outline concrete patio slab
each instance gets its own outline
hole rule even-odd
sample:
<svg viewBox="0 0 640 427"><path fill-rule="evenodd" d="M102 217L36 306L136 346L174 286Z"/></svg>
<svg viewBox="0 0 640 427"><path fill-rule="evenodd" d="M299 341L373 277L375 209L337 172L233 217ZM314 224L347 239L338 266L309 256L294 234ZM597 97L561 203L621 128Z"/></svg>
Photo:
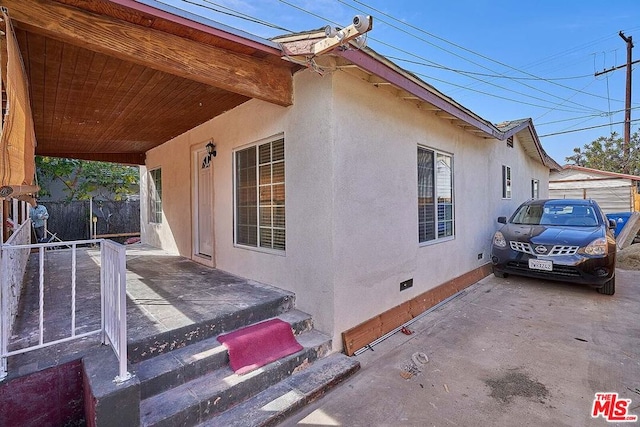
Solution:
<svg viewBox="0 0 640 427"><path fill-rule="evenodd" d="M193 340L200 334L216 335L221 332L210 326L233 328L234 320L239 315L258 318L260 310L270 309L280 314L295 305L295 294L271 286L242 278L145 245L137 244L127 247L127 323L129 359L135 361L148 346L157 345L160 336L171 334L178 336L185 330ZM44 343L71 335L71 250L44 251L45 271L43 297L44 308L43 321ZM99 252L97 248L83 248L78 251L76 286L76 335L100 328L100 287ZM38 344L40 338L39 323L39 254L34 252L29 259L25 288L20 299L19 312L9 344L11 351ZM88 350L101 344L97 335L75 341L67 342L9 358L9 378L29 373L76 359ZM193 325L204 325L198 329Z"/></svg>

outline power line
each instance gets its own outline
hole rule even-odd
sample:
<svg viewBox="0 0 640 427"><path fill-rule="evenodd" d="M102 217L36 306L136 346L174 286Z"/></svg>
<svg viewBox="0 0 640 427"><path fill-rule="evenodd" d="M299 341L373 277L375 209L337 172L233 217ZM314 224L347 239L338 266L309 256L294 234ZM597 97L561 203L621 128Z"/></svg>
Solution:
<svg viewBox="0 0 640 427"><path fill-rule="evenodd" d="M399 22L403 25L454 46L460 49L471 53L487 60L509 68L532 77L539 78L538 76L519 70L509 65L493 59L456 44L426 31L409 23L402 21L388 14L357 0L351 0L354 2L364 6L382 15L390 18L395 21ZM380 21L396 29L443 51L491 72L495 72L494 70L456 53L452 52L413 33L398 27L384 20L378 19ZM517 83L544 94L551 97L566 100L554 94L535 87L518 80L513 80ZM359 9L346 3L342 0L337 0L338 2L350 7L359 12L367 13ZM582 108L589 109L593 111L600 111L598 110L578 103L570 102ZM545 80L549 83L561 86L575 91L575 89L551 81ZM474 77L474 79L486 84L493 85L488 81L483 80ZM289 4L283 0L279 1ZM298 9L305 11L303 8ZM598 95L588 94L594 96Z"/></svg>
<svg viewBox="0 0 640 427"><path fill-rule="evenodd" d="M495 97L542 108L548 109L551 107L533 104L522 101L518 101L508 98L499 96L485 92L470 89L469 87L455 84L428 76L428 78L438 81L460 88L484 94ZM542 98L520 92L489 82L483 80L473 76L468 76L468 77L509 92L517 93L517 94L540 101L549 103L556 106L563 106L560 104L554 103ZM369 36L370 39L390 48L406 54L437 65L441 65L420 56L402 49L390 44ZM285 0L278 0L282 3L315 17L337 25L337 23L315 13L296 5L292 4ZM596 109L571 102L584 110L575 111L563 110L564 111L584 113L594 111L601 111ZM420 73L416 73L414 74L421 75ZM554 95L552 96L560 98ZM559 98L565 101L565 99Z"/></svg>
<svg viewBox="0 0 640 427"><path fill-rule="evenodd" d="M275 29L291 33L294 31L269 22L237 11L228 7L213 2L209 0L200 0L205 3L210 4L215 7L208 6L204 4L189 0L179 0L184 3L191 4L198 7L229 16ZM175 7L177 7L173 4L164 2L160 0L155 0L161 3Z"/></svg>
<svg viewBox="0 0 640 427"><path fill-rule="evenodd" d="M626 122L622 121L621 122L602 124L604 125L599 125L583 128L572 130L563 131L559 132L551 133L538 136L541 138L549 136L553 136L557 135L570 133L593 129L598 128L604 127L612 125L624 124ZM640 119L636 119L631 121L631 122L635 122L640 121Z"/></svg>
<svg viewBox="0 0 640 427"><path fill-rule="evenodd" d="M182 0L183 2L191 4L214 11L214 12L224 14L251 22L289 32L292 32L292 30L270 23L270 22L258 19L234 10L225 6L215 3L209 0L201 0L204 2L214 6L218 8L208 6L188 0ZM514 92L520 95L545 102L549 102L548 100L520 92L511 90L503 87L472 76L474 73L470 72L465 73L460 70L456 70L433 62L426 59L405 51L387 43L371 38L375 41L396 50L409 54L425 61L431 62L433 67L458 72L463 75L470 74L468 77L493 86L503 90ZM449 82L427 76L428 77L441 82L463 89L515 102L523 103L540 108L550 108L544 106L515 100L510 98L499 96L485 92L471 89L469 87L453 84ZM322 20L332 22L324 17L309 11L305 9L282 0L279 0L283 3ZM571 102L581 108L587 108L593 111L600 111L577 103ZM552 94L550 95L563 100L563 104L557 104L551 103L552 105L561 106L567 101L567 99L563 99ZM535 76L530 79L535 80L549 81L550 80ZM577 111L565 110L554 108L550 111L556 110L570 112L575 112ZM427 34L431 35L431 34L416 27L412 27ZM388 23L387 24L404 32L407 32ZM421 38L418 38L421 40L433 45L433 44ZM539 90L529 85L524 85L534 89L535 90ZM455 53L445 50L448 53L456 55ZM519 79L511 77L510 79L513 80ZM449 42L455 46L461 47L453 43ZM387 16L391 16L381 12L379 12ZM476 73L474 74L481 75L483 73ZM390 17L399 22L396 18ZM466 60L469 60L467 58L461 57ZM504 78L508 78L510 77L502 76ZM440 39L439 37L432 35L433 36ZM475 53L475 52L469 50L470 52ZM423 63L423 65L429 66L428 65ZM482 67L482 65L476 64L477 65ZM443 41L447 42L444 38ZM343 3L341 0L337 0ZM524 80L525 78L519 78Z"/></svg>
<svg viewBox="0 0 640 427"><path fill-rule="evenodd" d="M411 72L414 74L426 78L430 80L437 81L442 83L474 92L484 95L517 103L531 106L541 108L548 109L549 107L514 99L475 89L450 82L431 76L421 73L415 72ZM580 111L564 109L556 109L559 111L574 113L582 113L585 111Z"/></svg>
<svg viewBox="0 0 640 427"><path fill-rule="evenodd" d="M251 22L288 32L294 32L291 30L263 20L252 17L249 15L236 11L235 10L210 1L211 0L201 0L204 2L212 5L216 7L211 7L188 0L182 0L183 2L188 3L220 13ZM389 56L387 58L403 61L415 63L420 65L431 66L434 68L439 68L463 74L479 75L483 76L483 73L466 72L462 70L458 70L435 63L419 56L378 40L373 39L373 40L391 48L431 63L434 65L429 65L425 63L420 63L406 59L396 58ZM505 97L482 91L473 89L420 73L415 74L449 85L470 91L497 98L506 100L512 102L529 105L539 108L550 108L544 106L517 100L511 98ZM532 74L529 74L532 78L519 77L509 77L503 74L501 75L488 75L487 73L486 77L497 78L507 78L515 81L518 80L538 80L545 81L558 80L563 79L552 79L539 77ZM281 2L324 21L333 22L324 17L282 0L280 0ZM402 23L418 30L462 49L478 55L484 57L483 55L474 52L461 46L455 44L411 25ZM590 128L586 128L582 129L574 130L564 132L556 133L557 134L563 133L576 132L581 130L592 129ZM571 112L580 112L578 111L563 109L557 109L558 111ZM516 92L522 95L536 99L540 99L533 96ZM595 117L605 115L608 113L599 112L601 113L592 116ZM565 78L567 79L573 78L577 79L583 77L581 76ZM480 79L475 79L483 83L491 84ZM497 85L493 86L506 90L510 90ZM579 118L572 119L568 119L565 121L575 120L579 120ZM516 71L520 71L513 67L507 66ZM433 44L421 38L419 38L427 43ZM386 16L390 15L377 11ZM455 54L444 49L447 53ZM364 3L353 0L357 3L364 4ZM391 18L399 22L402 22L392 17ZM542 99L541 100L548 103L549 101ZM569 90L575 90L572 88L567 87ZM504 65L497 61L491 61ZM339 0L338 0L340 3L345 3ZM587 118L591 116L583 116ZM554 104L560 106L561 104ZM548 134L547 136L555 134ZM334 22L334 24L339 25Z"/></svg>
<svg viewBox="0 0 640 427"><path fill-rule="evenodd" d="M423 29L400 20L386 13L368 5L358 0L350 0L356 3L375 11L380 14L388 17L407 26L408 27L437 39L453 46L457 48L478 56L484 59L523 74L533 77L539 78L540 77L530 73L516 68L510 65L494 59L457 44L434 34L428 32ZM557 83L553 81L546 80L548 83L574 91L577 91L586 95L604 99L607 98L587 92L582 92L568 86ZM433 45L445 51L484 68L492 71L494 71L458 55L447 51L439 46ZM548 93L537 88L534 88L521 82L517 82L551 96L556 97L555 95ZM342 0L336 0L339 2L351 7L356 10L356 8L347 4Z"/></svg>
<svg viewBox="0 0 640 427"><path fill-rule="evenodd" d="M569 121L578 120L591 117L591 118L602 117L611 117L614 115L626 111L623 109L606 113L602 113L597 115L590 115L577 117L573 118L558 120L542 123L536 123L536 127L544 126L550 124L561 123ZM636 109L640 108L640 107L634 107L631 109Z"/></svg>
<svg viewBox="0 0 640 427"><path fill-rule="evenodd" d="M423 66L441 69L458 73L474 75L499 79L520 80L538 81L561 80L574 80L589 77L593 77L593 74L587 74L578 76L566 77L550 78L528 77L515 77L503 75L482 73L456 69L441 65L428 64L423 62L410 60L408 59L386 55L387 58L398 61L410 63Z"/></svg>

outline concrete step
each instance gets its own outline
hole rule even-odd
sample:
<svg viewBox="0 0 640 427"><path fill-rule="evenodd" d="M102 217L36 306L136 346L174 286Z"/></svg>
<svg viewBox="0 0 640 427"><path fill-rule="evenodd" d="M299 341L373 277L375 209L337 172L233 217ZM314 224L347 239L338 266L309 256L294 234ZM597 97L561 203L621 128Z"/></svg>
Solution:
<svg viewBox="0 0 640 427"><path fill-rule="evenodd" d="M128 359L130 363L137 363L186 346L205 339L218 336L222 333L237 329L289 312L295 308L295 296L285 293L271 295L267 298L262 298L251 302L251 304L241 309L230 305L228 311L221 311L210 319L162 332L136 340L128 340Z"/></svg>
<svg viewBox="0 0 640 427"><path fill-rule="evenodd" d="M167 390L178 385L183 384L209 372L227 366L229 360L227 349L217 341L217 337L212 337L194 343L170 352L164 353L150 359L146 359L132 366L132 372L139 379L141 388L141 398L144 399ZM324 348L320 346L327 341L327 337L316 332L312 333L313 323L310 315L298 310L292 310L276 317L289 323L303 346L305 341L310 346L318 346L319 353L324 356L329 350L328 345ZM308 334L300 338L300 334ZM312 342L313 339L320 342Z"/></svg>
<svg viewBox="0 0 640 427"><path fill-rule="evenodd" d="M306 369L302 370L261 392L240 404L218 415L212 417L200 423L196 427L259 427L275 425L313 401L323 396L326 392L357 372L361 366L358 361L343 354L333 354L315 362Z"/></svg>
<svg viewBox="0 0 640 427"><path fill-rule="evenodd" d="M154 426L158 427L182 425L194 425L243 401L289 377L293 373L305 368L317 359L326 355L330 348L330 337L314 330L304 332L297 336L297 340L305 348L298 352L244 375L237 375L226 365L140 401L140 421L142 426Z"/></svg>

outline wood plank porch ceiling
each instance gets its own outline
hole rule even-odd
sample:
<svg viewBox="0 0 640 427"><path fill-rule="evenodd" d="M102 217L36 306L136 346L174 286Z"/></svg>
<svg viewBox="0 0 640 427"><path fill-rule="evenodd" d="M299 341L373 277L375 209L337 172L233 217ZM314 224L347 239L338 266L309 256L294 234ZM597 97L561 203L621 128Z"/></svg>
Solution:
<svg viewBox="0 0 640 427"><path fill-rule="evenodd" d="M129 0L0 0L0 5L7 7L15 28L29 83L37 143L36 154L143 165L146 151L252 98L260 99L280 105L291 105L293 64L281 60L279 50L250 41L245 42L239 38L171 17Z"/></svg>

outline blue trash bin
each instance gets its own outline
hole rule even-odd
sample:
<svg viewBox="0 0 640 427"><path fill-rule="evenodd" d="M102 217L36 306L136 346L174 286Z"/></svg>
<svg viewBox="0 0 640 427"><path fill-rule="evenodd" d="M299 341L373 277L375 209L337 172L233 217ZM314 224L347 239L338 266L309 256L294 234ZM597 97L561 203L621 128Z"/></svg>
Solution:
<svg viewBox="0 0 640 427"><path fill-rule="evenodd" d="M623 228L630 217L632 213L630 212L622 212L618 213L612 213L606 214L607 218L615 220L617 225L614 231L614 236L617 237L620 232Z"/></svg>

